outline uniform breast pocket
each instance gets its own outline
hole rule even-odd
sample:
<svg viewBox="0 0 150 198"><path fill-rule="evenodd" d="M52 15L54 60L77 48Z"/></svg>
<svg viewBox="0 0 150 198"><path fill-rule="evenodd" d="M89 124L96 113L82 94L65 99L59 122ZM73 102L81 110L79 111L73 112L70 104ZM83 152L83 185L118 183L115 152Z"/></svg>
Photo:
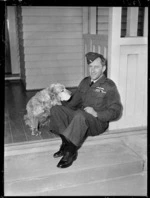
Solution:
<svg viewBox="0 0 150 198"><path fill-rule="evenodd" d="M105 95L107 94L100 92L93 92L92 94L94 101L95 106L99 106L104 102L105 98Z"/></svg>

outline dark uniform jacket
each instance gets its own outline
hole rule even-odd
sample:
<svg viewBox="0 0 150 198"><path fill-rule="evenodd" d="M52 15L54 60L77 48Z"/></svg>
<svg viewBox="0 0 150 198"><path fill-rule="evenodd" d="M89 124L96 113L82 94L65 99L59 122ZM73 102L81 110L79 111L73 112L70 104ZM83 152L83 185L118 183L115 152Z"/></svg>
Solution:
<svg viewBox="0 0 150 198"><path fill-rule="evenodd" d="M120 116L122 110L122 106L120 100L120 96L118 92L117 88L114 82L110 79L103 75L102 77L91 86L90 85L91 81L91 77L87 77L82 80L75 93L70 101L67 106L75 110L79 108L83 109L86 107L93 107L95 111L96 111L98 115L98 119L103 122L107 122L115 120Z"/></svg>

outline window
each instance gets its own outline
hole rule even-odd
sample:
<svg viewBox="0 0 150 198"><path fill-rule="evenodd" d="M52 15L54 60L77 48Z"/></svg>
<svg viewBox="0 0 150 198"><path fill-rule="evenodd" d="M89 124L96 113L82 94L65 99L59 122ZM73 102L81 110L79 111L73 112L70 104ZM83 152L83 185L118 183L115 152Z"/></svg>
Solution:
<svg viewBox="0 0 150 198"><path fill-rule="evenodd" d="M138 9L137 20L136 20L133 21L133 25L137 21L137 25L136 35L133 36L143 36L144 22L144 14L145 8L143 7L139 7ZM129 23L129 21L127 21L128 15L129 14L128 11L130 10L127 10L132 8L130 7L122 7L121 25L121 37L126 37L127 35L127 23ZM131 17L131 19L130 22L132 19ZM134 14L133 15L134 17ZM131 26L132 28L132 25Z"/></svg>
<svg viewBox="0 0 150 198"><path fill-rule="evenodd" d="M126 36L126 32L127 18L127 7L123 7L122 10L121 23L121 37L125 37Z"/></svg>
<svg viewBox="0 0 150 198"><path fill-rule="evenodd" d="M143 36L144 22L144 9L145 11L144 7L140 7L139 9L138 20L138 27L137 36Z"/></svg>

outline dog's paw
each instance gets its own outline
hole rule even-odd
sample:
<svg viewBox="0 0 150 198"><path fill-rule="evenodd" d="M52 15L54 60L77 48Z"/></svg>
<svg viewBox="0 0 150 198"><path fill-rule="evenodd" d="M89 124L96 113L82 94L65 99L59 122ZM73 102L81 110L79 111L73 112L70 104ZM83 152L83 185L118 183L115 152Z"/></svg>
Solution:
<svg viewBox="0 0 150 198"><path fill-rule="evenodd" d="M41 131L37 131L35 135L37 136L41 135Z"/></svg>
<svg viewBox="0 0 150 198"><path fill-rule="evenodd" d="M34 130L34 132L33 130L31 134L37 136L41 135L41 131L37 130Z"/></svg>
<svg viewBox="0 0 150 198"><path fill-rule="evenodd" d="M32 131L31 135L36 135L35 131Z"/></svg>

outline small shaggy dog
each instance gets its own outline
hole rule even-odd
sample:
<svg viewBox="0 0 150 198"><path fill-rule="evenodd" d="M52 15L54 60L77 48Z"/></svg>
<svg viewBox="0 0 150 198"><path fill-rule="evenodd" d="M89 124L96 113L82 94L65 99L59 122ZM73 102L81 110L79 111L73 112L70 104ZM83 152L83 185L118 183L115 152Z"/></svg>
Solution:
<svg viewBox="0 0 150 198"><path fill-rule="evenodd" d="M61 101L65 101L69 100L71 96L71 92L66 89L65 86L59 83L55 83L57 84L53 84L46 88L36 93L36 95L31 98L28 102L26 107L27 113L24 117L25 123L31 128L32 134L33 135L38 135L42 133L39 131L39 127L45 125L47 125L50 121L50 110L52 106L57 105L61 105Z"/></svg>

